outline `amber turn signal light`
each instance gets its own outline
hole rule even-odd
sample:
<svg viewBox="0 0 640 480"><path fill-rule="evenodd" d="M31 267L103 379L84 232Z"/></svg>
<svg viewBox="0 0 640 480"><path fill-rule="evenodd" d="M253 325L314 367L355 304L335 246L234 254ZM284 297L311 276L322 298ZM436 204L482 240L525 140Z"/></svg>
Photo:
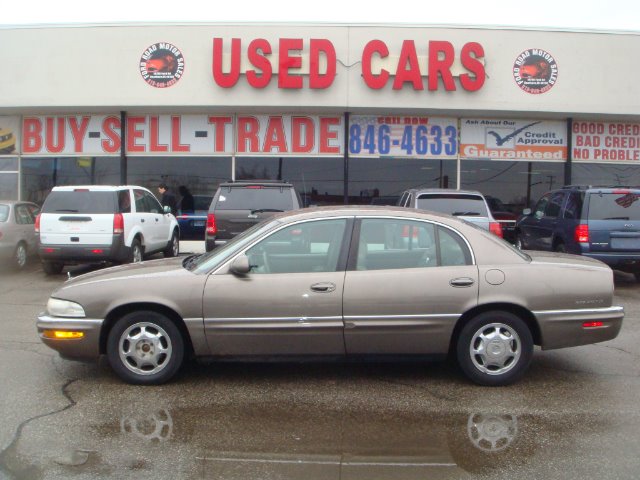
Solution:
<svg viewBox="0 0 640 480"><path fill-rule="evenodd" d="M57 339L78 339L84 337L84 332L76 331L51 330L50 330L44 330L42 335L46 338Z"/></svg>

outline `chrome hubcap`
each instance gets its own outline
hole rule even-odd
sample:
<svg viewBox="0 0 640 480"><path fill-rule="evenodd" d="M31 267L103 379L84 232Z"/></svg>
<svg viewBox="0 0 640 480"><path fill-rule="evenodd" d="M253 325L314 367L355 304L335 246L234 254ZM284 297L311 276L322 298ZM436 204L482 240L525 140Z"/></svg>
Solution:
<svg viewBox="0 0 640 480"><path fill-rule="evenodd" d="M16 260L17 264L19 267L23 267L26 263L27 253L26 255L26 250L23 245L19 245L16 252Z"/></svg>
<svg viewBox="0 0 640 480"><path fill-rule="evenodd" d="M173 249L173 256L178 256L179 252L179 244L178 239L175 235L173 238L172 251Z"/></svg>
<svg viewBox="0 0 640 480"><path fill-rule="evenodd" d="M142 251L140 246L135 246L133 252L133 261L134 263L141 262L142 260Z"/></svg>
<svg viewBox="0 0 640 480"><path fill-rule="evenodd" d="M151 375L159 372L167 366L172 354L172 346L171 341L166 331L157 325L146 322L141 322L133 325L124 331L119 340L119 356L123 364L131 371L140 375Z"/></svg>
<svg viewBox="0 0 640 480"><path fill-rule="evenodd" d="M472 361L475 367L482 372L491 375L501 375L511 370L518 362L520 358L522 349L520 338L514 329L507 325L499 323L493 323L484 326L473 335L470 345L470 353Z"/></svg>

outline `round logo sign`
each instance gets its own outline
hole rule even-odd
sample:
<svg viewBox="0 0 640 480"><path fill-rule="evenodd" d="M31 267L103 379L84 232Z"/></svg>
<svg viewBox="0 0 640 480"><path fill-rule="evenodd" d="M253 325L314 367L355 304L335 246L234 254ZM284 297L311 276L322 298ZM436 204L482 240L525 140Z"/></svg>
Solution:
<svg viewBox="0 0 640 480"><path fill-rule="evenodd" d="M553 56L544 50L540 49L528 49L521 53L514 62L513 69L513 74L516 84L524 91L531 94L541 94L551 89L556 84L558 73L558 66Z"/></svg>
<svg viewBox="0 0 640 480"><path fill-rule="evenodd" d="M150 85L157 88L164 88L172 86L179 81L184 72L184 59L181 51L175 46L169 43L159 42L148 47L141 56L139 66L141 75L146 82Z"/></svg>

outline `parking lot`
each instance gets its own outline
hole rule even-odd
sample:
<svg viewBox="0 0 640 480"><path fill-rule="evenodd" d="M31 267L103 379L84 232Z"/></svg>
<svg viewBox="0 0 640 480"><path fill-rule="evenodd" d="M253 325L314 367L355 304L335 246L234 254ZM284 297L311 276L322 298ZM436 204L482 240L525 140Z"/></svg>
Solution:
<svg viewBox="0 0 640 480"><path fill-rule="evenodd" d="M440 363L359 363L189 364L174 382L160 387L142 387L123 384L105 363L87 364L65 361L38 340L34 317L43 310L50 293L66 279L66 274L46 277L37 262L32 262L23 273L0 272L0 322L3 334L0 340L0 478L206 478L225 479L306 478L320 479L391 478L636 479L640 470L640 417L636 399L640 397L640 287L632 275L616 273L616 303L625 306L626 317L619 337L603 344L536 353L528 374L516 385L499 388L479 387L467 381L455 367Z"/></svg>

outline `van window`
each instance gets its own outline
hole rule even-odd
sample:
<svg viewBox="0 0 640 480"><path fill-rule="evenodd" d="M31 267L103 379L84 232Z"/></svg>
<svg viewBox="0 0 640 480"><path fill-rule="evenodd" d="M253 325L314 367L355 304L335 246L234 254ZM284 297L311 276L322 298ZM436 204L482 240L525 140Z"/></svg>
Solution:
<svg viewBox="0 0 640 480"><path fill-rule="evenodd" d="M47 197L42 208L42 213L70 213L93 214L111 214L115 213L117 206L116 196L114 192L106 191L92 191L85 189L70 191L52 191Z"/></svg>
<svg viewBox="0 0 640 480"><path fill-rule="evenodd" d="M589 196L589 205L588 216L589 220L640 220L640 193L628 192L622 192L620 193L591 193Z"/></svg>
<svg viewBox="0 0 640 480"><path fill-rule="evenodd" d="M287 187L283 188L277 187L249 186L245 187L221 187L219 197L215 209L224 210L246 210L269 209L287 211L293 209L293 203L291 189Z"/></svg>

